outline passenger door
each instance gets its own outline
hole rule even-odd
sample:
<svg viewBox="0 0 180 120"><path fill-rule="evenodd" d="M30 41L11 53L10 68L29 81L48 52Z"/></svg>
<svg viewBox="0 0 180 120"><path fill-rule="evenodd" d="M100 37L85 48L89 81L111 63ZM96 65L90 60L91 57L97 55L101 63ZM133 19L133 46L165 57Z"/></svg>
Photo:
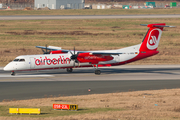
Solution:
<svg viewBox="0 0 180 120"><path fill-rule="evenodd" d="M35 63L35 61L33 57L30 57L30 63L29 61L30 67L30 69L34 69Z"/></svg>

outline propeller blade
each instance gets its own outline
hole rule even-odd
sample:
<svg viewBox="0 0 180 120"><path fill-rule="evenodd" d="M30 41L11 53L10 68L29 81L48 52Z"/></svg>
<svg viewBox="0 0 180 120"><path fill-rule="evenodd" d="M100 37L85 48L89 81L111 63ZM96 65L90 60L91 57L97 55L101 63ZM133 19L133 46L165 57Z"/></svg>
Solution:
<svg viewBox="0 0 180 120"><path fill-rule="evenodd" d="M42 48L43 53L45 53L45 52Z"/></svg>
<svg viewBox="0 0 180 120"><path fill-rule="evenodd" d="M80 52L78 52L77 54L77 58L78 56Z"/></svg>
<svg viewBox="0 0 180 120"><path fill-rule="evenodd" d="M46 53L44 54L47 54L47 43L46 46Z"/></svg>
<svg viewBox="0 0 180 120"><path fill-rule="evenodd" d="M73 54L69 49L69 51L73 56Z"/></svg>
<svg viewBox="0 0 180 120"><path fill-rule="evenodd" d="M75 55L76 50L75 52L75 46L73 52L74 50L74 54L73 55L72 51L69 50L72 55L70 58L70 59L74 61L73 64L73 68L75 68L75 63L79 63L77 64L80 65L78 60L77 59L79 52L76 54Z"/></svg>

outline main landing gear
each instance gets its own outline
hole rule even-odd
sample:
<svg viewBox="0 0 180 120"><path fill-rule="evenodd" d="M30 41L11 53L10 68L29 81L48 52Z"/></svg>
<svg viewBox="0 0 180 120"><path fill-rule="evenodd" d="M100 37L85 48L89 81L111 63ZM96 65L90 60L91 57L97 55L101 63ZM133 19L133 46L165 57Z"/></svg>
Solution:
<svg viewBox="0 0 180 120"><path fill-rule="evenodd" d="M101 71L97 69L96 68L95 73L96 75L100 75L101 73Z"/></svg>
<svg viewBox="0 0 180 120"><path fill-rule="evenodd" d="M95 73L96 75L100 75L101 73L102 72L98 69L98 65L97 63L95 70L96 68ZM93 66L94 68L94 65Z"/></svg>
<svg viewBox="0 0 180 120"><path fill-rule="evenodd" d="M14 76L15 74L14 70L13 72L12 70L11 75Z"/></svg>
<svg viewBox="0 0 180 120"><path fill-rule="evenodd" d="M73 70L72 68L67 68L67 72L71 73Z"/></svg>

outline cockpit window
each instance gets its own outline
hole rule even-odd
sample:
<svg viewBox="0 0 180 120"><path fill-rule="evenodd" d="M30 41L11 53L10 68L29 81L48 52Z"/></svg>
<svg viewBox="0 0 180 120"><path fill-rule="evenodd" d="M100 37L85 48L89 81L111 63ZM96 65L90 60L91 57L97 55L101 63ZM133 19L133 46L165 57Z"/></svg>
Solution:
<svg viewBox="0 0 180 120"><path fill-rule="evenodd" d="M15 59L12 61L19 62L25 62L25 59Z"/></svg>
<svg viewBox="0 0 180 120"><path fill-rule="evenodd" d="M19 59L15 59L12 61L19 61Z"/></svg>
<svg viewBox="0 0 180 120"><path fill-rule="evenodd" d="M26 60L25 59L21 59L18 61L22 62Z"/></svg>

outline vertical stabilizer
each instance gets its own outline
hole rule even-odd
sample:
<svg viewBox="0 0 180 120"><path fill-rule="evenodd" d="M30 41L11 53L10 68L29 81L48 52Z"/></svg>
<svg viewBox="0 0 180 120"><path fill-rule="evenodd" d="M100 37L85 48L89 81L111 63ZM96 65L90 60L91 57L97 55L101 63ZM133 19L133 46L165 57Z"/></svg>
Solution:
<svg viewBox="0 0 180 120"><path fill-rule="evenodd" d="M164 23L156 23L158 24L153 24L143 25L149 27L149 29L145 37L144 38L143 42L142 43L139 51L156 51L159 44L160 39L162 34L163 28L164 27L169 27L164 25L166 24Z"/></svg>

